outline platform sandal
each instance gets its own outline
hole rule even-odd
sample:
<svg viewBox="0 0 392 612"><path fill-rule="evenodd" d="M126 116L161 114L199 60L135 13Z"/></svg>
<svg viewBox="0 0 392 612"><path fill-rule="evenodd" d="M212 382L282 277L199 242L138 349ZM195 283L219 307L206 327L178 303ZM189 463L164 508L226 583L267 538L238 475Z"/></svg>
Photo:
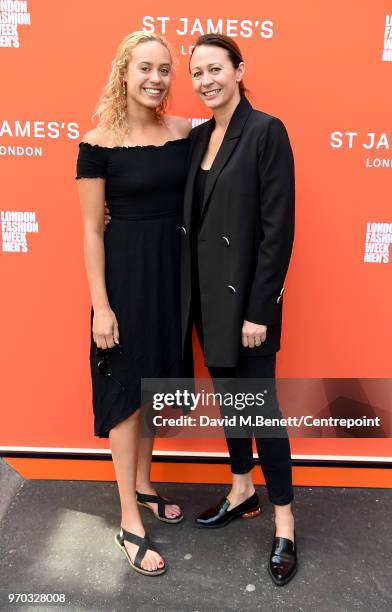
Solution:
<svg viewBox="0 0 392 612"><path fill-rule="evenodd" d="M174 504L174 502L170 500L165 499L159 495L143 494L136 491L136 496L138 504L147 508L153 513L156 518L162 521L169 523L178 523L182 521L184 517L182 510L179 516L171 518L166 517L165 513L165 509L166 505ZM156 503L158 506L158 513L154 512L154 510L149 506L147 502L152 503Z"/></svg>
<svg viewBox="0 0 392 612"><path fill-rule="evenodd" d="M115 541L117 545L123 552L134 570L142 574L150 576L157 576L166 572L166 564L162 567L155 570L147 570L140 566L147 551L147 550L151 550L155 552L159 552L149 539L147 535L141 537L129 532L122 528L121 527L120 533L115 535ZM125 546L124 539L139 546L139 548L133 562Z"/></svg>

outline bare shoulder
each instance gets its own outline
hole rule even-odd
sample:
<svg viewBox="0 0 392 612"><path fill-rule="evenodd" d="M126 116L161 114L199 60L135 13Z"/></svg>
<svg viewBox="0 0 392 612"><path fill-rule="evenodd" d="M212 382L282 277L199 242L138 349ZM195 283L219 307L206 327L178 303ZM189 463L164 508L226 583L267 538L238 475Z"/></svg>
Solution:
<svg viewBox="0 0 392 612"><path fill-rule="evenodd" d="M173 134L176 138L185 138L188 136L191 129L191 125L189 121L185 118L180 116L168 116L164 118L170 130L172 130Z"/></svg>
<svg viewBox="0 0 392 612"><path fill-rule="evenodd" d="M113 146L113 138L111 134L106 130L101 129L103 128L97 127L85 133L82 138L82 142L85 142L92 145L97 145L105 147L109 147Z"/></svg>

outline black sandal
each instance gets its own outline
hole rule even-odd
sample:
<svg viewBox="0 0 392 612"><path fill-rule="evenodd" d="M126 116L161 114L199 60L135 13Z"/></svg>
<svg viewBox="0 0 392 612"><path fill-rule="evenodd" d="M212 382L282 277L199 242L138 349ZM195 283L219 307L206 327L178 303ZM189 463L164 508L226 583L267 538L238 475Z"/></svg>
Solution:
<svg viewBox="0 0 392 612"><path fill-rule="evenodd" d="M163 574L166 570L166 565L155 570L147 570L142 568L141 564L147 550L151 550L155 552L159 552L146 535L143 538L127 531L121 527L120 533L115 535L115 542L124 553L133 569L136 571L145 575L154 576ZM139 549L136 554L134 561L133 562L124 544L124 539L139 546Z"/></svg>
<svg viewBox="0 0 392 612"><path fill-rule="evenodd" d="M165 522L172 523L178 523L182 521L184 517L182 512L176 517L171 518L167 518L165 514L165 509L166 505L170 505L174 503L170 500L165 499L159 495L143 494L136 491L136 496L138 504L147 508L152 511L155 517L160 520ZM158 513L155 513L153 509L149 506L147 502L154 503L158 503Z"/></svg>

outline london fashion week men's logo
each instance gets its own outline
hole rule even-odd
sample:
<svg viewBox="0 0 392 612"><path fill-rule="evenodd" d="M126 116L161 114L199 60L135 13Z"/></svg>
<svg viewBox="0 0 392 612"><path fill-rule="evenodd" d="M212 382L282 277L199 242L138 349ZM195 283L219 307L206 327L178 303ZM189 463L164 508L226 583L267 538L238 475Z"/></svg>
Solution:
<svg viewBox="0 0 392 612"><path fill-rule="evenodd" d="M382 56L382 61L392 61L392 15L386 15L384 34L384 44Z"/></svg>
<svg viewBox="0 0 392 612"><path fill-rule="evenodd" d="M366 228L364 260L365 263L389 263L390 259L390 246L392 242L392 223L388 222L368 222Z"/></svg>
<svg viewBox="0 0 392 612"><path fill-rule="evenodd" d="M2 234L2 252L23 253L29 252L28 251L27 233L38 233L39 227L35 211L0 211L1 226Z"/></svg>
<svg viewBox="0 0 392 612"><path fill-rule="evenodd" d="M27 0L0 0L0 47L7 48L19 48L20 46L19 30L20 26L31 26L31 12L30 14Z"/></svg>

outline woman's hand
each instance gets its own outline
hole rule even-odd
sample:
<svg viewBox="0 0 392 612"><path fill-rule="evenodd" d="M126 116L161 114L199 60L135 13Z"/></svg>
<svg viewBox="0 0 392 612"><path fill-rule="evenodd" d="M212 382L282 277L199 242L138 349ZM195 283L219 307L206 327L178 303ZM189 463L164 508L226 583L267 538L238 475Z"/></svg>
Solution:
<svg viewBox="0 0 392 612"><path fill-rule="evenodd" d="M109 308L101 310L94 311L93 322L93 326L92 328L94 341L98 348L106 349L114 347L115 345L119 343L119 330L116 317L113 311Z"/></svg>
<svg viewBox="0 0 392 612"><path fill-rule="evenodd" d="M243 323L242 332L242 346L252 348L260 346L266 339L267 326L263 325L256 324L245 320Z"/></svg>
<svg viewBox="0 0 392 612"><path fill-rule="evenodd" d="M105 228L109 223L111 219L110 213L110 209L108 208L106 203L105 204L104 212L105 210L104 219Z"/></svg>

